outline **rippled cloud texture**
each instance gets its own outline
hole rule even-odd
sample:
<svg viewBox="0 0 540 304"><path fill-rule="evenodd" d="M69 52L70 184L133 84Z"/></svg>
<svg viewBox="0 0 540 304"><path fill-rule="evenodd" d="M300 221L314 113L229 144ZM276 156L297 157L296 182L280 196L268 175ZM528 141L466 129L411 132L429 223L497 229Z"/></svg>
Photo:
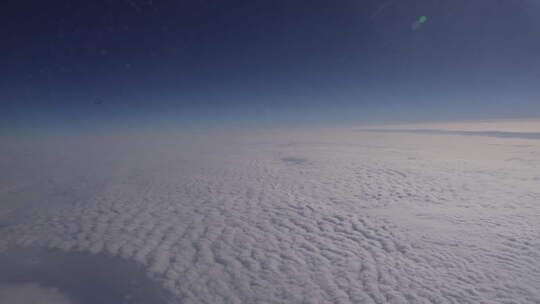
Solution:
<svg viewBox="0 0 540 304"><path fill-rule="evenodd" d="M39 248L113 256L140 266L180 303L540 303L540 204L540 140L445 134L358 132L358 128L317 129L190 135L167 133L139 135L127 134L35 141L5 140L0 147L0 245L4 252L18 248Z"/></svg>

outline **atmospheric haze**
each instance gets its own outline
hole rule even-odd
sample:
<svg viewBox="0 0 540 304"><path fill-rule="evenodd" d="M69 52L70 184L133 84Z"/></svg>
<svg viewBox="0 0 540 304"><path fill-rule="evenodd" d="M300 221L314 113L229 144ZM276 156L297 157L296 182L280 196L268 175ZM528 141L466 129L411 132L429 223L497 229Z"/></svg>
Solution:
<svg viewBox="0 0 540 304"><path fill-rule="evenodd" d="M273 303L364 304L540 304L540 5L538 0L413 0L303 0L190 0L178 1L130 0L75 1L7 0L0 9L1 64L0 95L0 304L200 304L269 304Z"/></svg>
<svg viewBox="0 0 540 304"><path fill-rule="evenodd" d="M38 296L45 303L520 303L540 303L540 140L472 135L372 131L367 127L313 128L195 133L167 132L140 134L125 132L42 139L4 139L0 147L0 249L0 303L29 303ZM485 130L486 122L470 122L462 125L394 126L388 129L410 129ZM535 131L533 122L512 121L488 126L514 126L510 128L489 131L512 132L526 125L529 132Z"/></svg>

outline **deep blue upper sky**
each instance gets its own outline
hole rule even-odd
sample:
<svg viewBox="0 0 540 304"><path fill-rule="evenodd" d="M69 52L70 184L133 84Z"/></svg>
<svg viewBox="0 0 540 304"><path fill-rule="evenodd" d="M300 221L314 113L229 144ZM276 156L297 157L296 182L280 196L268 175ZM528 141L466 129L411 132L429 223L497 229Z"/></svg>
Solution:
<svg viewBox="0 0 540 304"><path fill-rule="evenodd" d="M478 119L508 117L540 116L540 4L533 0L478 0L290 1L210 1L109 0L93 1L37 1L9 0L3 2L0 12L2 45L0 52L2 75L0 79L1 128L76 128L95 125L125 124L234 125L272 125L302 123L359 123ZM421 16L427 16L426 22L413 26Z"/></svg>

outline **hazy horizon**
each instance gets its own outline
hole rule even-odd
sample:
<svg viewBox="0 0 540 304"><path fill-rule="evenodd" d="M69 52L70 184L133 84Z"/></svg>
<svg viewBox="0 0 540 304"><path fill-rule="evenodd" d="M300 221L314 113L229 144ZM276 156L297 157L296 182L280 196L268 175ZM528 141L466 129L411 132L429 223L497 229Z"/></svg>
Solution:
<svg viewBox="0 0 540 304"><path fill-rule="evenodd" d="M2 77L0 81L0 304L407 304L540 304L540 2L533 0L365 0L109 0L87 1L59 0L5 0L0 11Z"/></svg>

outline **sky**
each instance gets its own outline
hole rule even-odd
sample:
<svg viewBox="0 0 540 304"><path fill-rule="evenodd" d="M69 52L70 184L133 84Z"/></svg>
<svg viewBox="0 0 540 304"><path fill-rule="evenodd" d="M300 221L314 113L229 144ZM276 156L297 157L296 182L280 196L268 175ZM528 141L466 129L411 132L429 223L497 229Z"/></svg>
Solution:
<svg viewBox="0 0 540 304"><path fill-rule="evenodd" d="M540 112L540 5L537 1L509 0L321 1L161 1L155 0L47 1L4 0L0 10L1 63L3 75L0 79L1 131L83 130L89 128L164 126L205 128L338 124L395 123L503 118L538 117Z"/></svg>

